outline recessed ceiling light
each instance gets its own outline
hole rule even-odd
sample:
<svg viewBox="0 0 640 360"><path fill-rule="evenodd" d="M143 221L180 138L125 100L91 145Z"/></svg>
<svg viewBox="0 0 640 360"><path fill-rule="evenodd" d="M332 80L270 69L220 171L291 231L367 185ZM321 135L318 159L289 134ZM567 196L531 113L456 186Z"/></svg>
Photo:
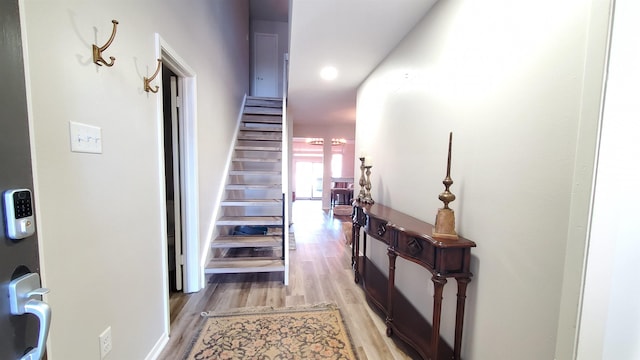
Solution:
<svg viewBox="0 0 640 360"><path fill-rule="evenodd" d="M322 67L320 74L321 78L325 80L329 81L333 80L337 78L338 72L336 68L332 66L327 66L323 68Z"/></svg>

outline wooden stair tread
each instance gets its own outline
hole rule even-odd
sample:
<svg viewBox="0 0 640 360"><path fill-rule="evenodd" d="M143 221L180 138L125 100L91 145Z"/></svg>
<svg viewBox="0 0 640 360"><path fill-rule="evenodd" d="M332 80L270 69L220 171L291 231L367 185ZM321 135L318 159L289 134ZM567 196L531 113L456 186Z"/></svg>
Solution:
<svg viewBox="0 0 640 360"><path fill-rule="evenodd" d="M229 199L221 201L221 206L281 206L283 200L277 199Z"/></svg>
<svg viewBox="0 0 640 360"><path fill-rule="evenodd" d="M253 247L278 247L282 246L282 236L274 235L223 235L218 237L210 243L212 248L230 248Z"/></svg>
<svg viewBox="0 0 640 360"><path fill-rule="evenodd" d="M282 128L280 124L276 124L280 126L250 126L244 125L240 126L239 130L242 131L253 131L274 132L282 132ZM275 124L268 124L271 125L277 125Z"/></svg>
<svg viewBox="0 0 640 360"><path fill-rule="evenodd" d="M237 273L260 272L269 272L284 271L285 267L284 264L284 260L279 259L245 258L233 258L229 259L212 259L205 268L205 274L212 274Z"/></svg>
<svg viewBox="0 0 640 360"><path fill-rule="evenodd" d="M229 170L229 175L239 176L250 175L264 176L273 175L281 175L281 171L261 170Z"/></svg>
<svg viewBox="0 0 640 360"><path fill-rule="evenodd" d="M238 130L242 133L246 132L263 133L281 133L282 129L275 128L271 128L263 127L265 128L253 127L249 127L241 126Z"/></svg>
<svg viewBox="0 0 640 360"><path fill-rule="evenodd" d="M239 140L236 144L236 145L245 146L267 146L278 147L282 147L282 141L280 140L274 140L270 141L258 140L260 141L254 140Z"/></svg>
<svg viewBox="0 0 640 360"><path fill-rule="evenodd" d="M269 145L261 146L240 145L236 145L235 150L244 151L266 151L281 152L283 147L279 146L267 146Z"/></svg>
<svg viewBox="0 0 640 360"><path fill-rule="evenodd" d="M275 225L282 225L282 216L223 216L215 223L218 225L256 225L260 226Z"/></svg>
<svg viewBox="0 0 640 360"><path fill-rule="evenodd" d="M282 115L267 115L247 114L243 114L242 119L242 123L263 124L282 124Z"/></svg>
<svg viewBox="0 0 640 360"><path fill-rule="evenodd" d="M277 107L282 108L283 104L283 102L282 98L276 98L256 97L247 97L247 99L245 103L245 106L258 106L273 107Z"/></svg>
<svg viewBox="0 0 640 360"><path fill-rule="evenodd" d="M231 161L242 162L281 162L281 158L261 158L243 157L237 157L239 158L235 158Z"/></svg>
<svg viewBox="0 0 640 360"><path fill-rule="evenodd" d="M227 190L272 190L281 189L282 185L280 184L228 184L226 187Z"/></svg>
<svg viewBox="0 0 640 360"><path fill-rule="evenodd" d="M282 137L282 133L266 133L244 132L240 132L238 135L238 139L241 140L249 140L258 141L262 140L267 141L281 141Z"/></svg>
<svg viewBox="0 0 640 360"><path fill-rule="evenodd" d="M282 107L274 107L252 106L245 106L243 113L245 114L260 115L282 115Z"/></svg>

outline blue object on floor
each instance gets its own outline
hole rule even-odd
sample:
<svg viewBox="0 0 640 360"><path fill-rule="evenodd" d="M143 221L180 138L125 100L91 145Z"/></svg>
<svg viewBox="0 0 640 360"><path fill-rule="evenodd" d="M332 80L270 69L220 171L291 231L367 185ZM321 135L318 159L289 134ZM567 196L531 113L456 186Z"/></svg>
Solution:
<svg viewBox="0 0 640 360"><path fill-rule="evenodd" d="M236 226L234 229L233 235L266 235L268 230L269 229L265 226L255 226L244 225L240 226Z"/></svg>

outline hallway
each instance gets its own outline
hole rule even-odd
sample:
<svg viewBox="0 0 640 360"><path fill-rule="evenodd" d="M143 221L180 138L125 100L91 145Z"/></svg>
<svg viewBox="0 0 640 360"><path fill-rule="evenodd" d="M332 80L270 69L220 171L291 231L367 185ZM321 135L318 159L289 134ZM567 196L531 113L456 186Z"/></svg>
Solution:
<svg viewBox="0 0 640 360"><path fill-rule="evenodd" d="M290 284L287 288L282 284L282 274L272 273L212 275L208 277L208 286L196 294L176 294L171 297L171 323L170 340L160 358L170 360L182 358L193 338L197 334L201 311L226 311L235 309L265 306L281 307L327 303L336 303L341 310L350 332L355 350L360 359L409 359L394 341L386 337L384 321L366 305L363 291L353 282L353 273L350 266L350 248L345 245L341 220L350 220L346 217L340 220L334 218L331 213L321 210L321 201L296 201L293 205L293 227L295 234L296 250L291 251Z"/></svg>

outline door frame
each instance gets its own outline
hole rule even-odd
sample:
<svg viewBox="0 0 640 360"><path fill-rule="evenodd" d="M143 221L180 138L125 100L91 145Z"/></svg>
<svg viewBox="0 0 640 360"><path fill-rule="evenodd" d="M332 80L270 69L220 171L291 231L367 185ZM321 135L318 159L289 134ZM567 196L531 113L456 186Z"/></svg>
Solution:
<svg viewBox="0 0 640 360"><path fill-rule="evenodd" d="M184 140L183 151L180 155L182 164L184 164L184 192L182 196L184 203L184 221L185 226L183 230L184 277L183 292L196 292L200 290L204 272L199 260L199 231L198 170L198 153L196 105L196 79L195 72L160 35L156 32L156 56L177 75L182 83L182 116L179 121ZM162 185L159 193L161 222L163 238L163 274L166 312L169 313L169 293L167 237L166 222L166 197L164 185L165 177L163 136L163 101L162 96L156 96L157 102L158 142L162 145L158 147L158 162L160 166L158 178ZM166 319L166 328L169 329L169 315Z"/></svg>

